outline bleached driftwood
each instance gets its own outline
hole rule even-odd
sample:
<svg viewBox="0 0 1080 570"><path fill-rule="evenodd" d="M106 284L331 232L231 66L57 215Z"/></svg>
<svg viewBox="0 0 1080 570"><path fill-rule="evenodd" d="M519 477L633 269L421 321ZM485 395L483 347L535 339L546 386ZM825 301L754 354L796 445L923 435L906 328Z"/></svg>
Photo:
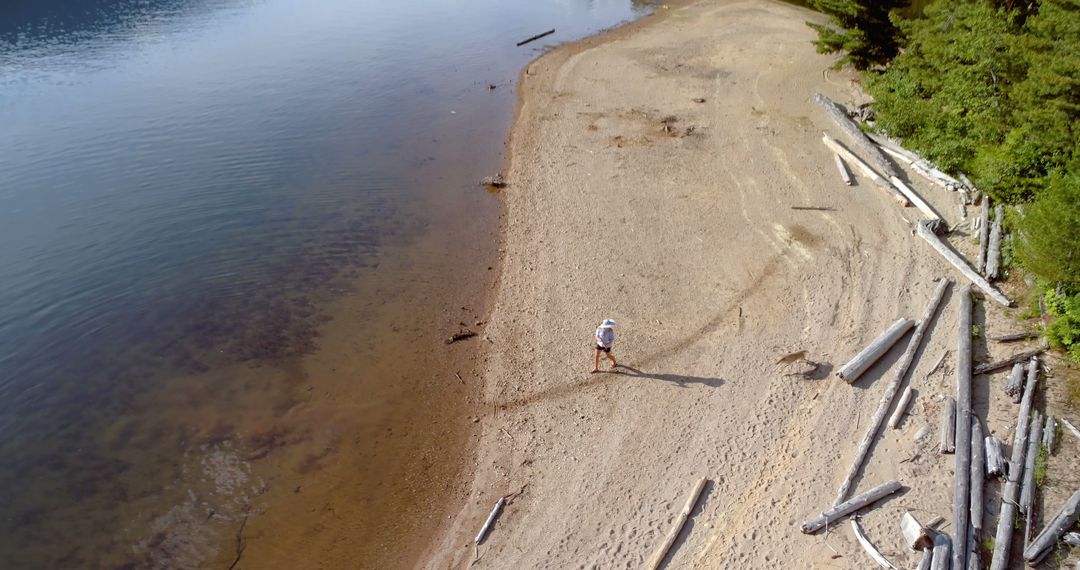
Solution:
<svg viewBox="0 0 1080 570"><path fill-rule="evenodd" d="M989 363L985 363L975 367L973 371L974 375L990 373L1014 364L1025 361L1042 353L1045 349L1039 348L1015 354L1005 359Z"/></svg>
<svg viewBox="0 0 1080 570"><path fill-rule="evenodd" d="M1017 501L1019 497L1021 479L1023 474L1023 460L1027 442L1029 417L1037 381L1038 359L1033 357L1029 365L1028 377L1020 407L1012 451L1008 469L1006 484L1001 496L1001 504L990 570L1007 570L1010 550L1015 519L1018 507Z"/></svg>
<svg viewBox="0 0 1080 570"><path fill-rule="evenodd" d="M1004 455L1003 442L998 438L994 436L985 436L985 443L986 465L986 476L991 477L1000 477L1006 474L1006 461Z"/></svg>
<svg viewBox="0 0 1080 570"><path fill-rule="evenodd" d="M971 372L973 304L970 285L962 288L959 293L956 379L957 385L955 439L955 456L953 514L953 569L966 569L969 554L968 541L968 534L970 530L971 468L972 448L971 444L972 376Z"/></svg>
<svg viewBox="0 0 1080 570"><path fill-rule="evenodd" d="M947 280L941 280L931 295L930 301L912 335L890 382L885 389L874 415L861 441L855 457L834 501L834 506L842 502L847 496L876 436L901 384L910 369L923 338L951 282ZM890 330L897 327L905 320L901 319ZM886 331L874 344L890 333ZM889 348L885 347L882 353ZM879 353L874 360L880 357ZM859 375L863 372L858 370Z"/></svg>
<svg viewBox="0 0 1080 570"><path fill-rule="evenodd" d="M905 512L901 518L900 524L902 533L909 548L916 551L921 551L933 547L933 538L930 531L924 526L909 512Z"/></svg>
<svg viewBox="0 0 1080 570"><path fill-rule="evenodd" d="M952 397L948 397L945 402L945 406L942 412L941 435L941 439L939 447L939 453L944 454L954 453L955 449L956 408L956 402Z"/></svg>
<svg viewBox="0 0 1080 570"><path fill-rule="evenodd" d="M923 552L918 567L917 565L917 570L931 570L931 567L933 559L933 548L928 548L921 551Z"/></svg>
<svg viewBox="0 0 1080 570"><path fill-rule="evenodd" d="M887 424L890 429L896 429L901 419L907 412L913 394L913 390L910 384L903 391L894 411Z"/></svg>
<svg viewBox="0 0 1080 570"><path fill-rule="evenodd" d="M667 556L669 550L676 540L698 500L705 486L707 479L703 477L695 485L686 503L680 512L672 528L664 542L654 555L649 566L652 570L656 570Z"/></svg>
<svg viewBox="0 0 1080 570"><path fill-rule="evenodd" d="M840 155L847 163L853 165L861 171L864 175L870 179L889 196L905 207L910 205L907 199L894 188L893 188L888 180L879 174L871 167L860 159L849 150L837 141L823 134L822 140L825 145L835 153Z"/></svg>
<svg viewBox="0 0 1080 570"><path fill-rule="evenodd" d="M499 499L490 513L474 540L474 542L477 546L483 542L495 520L505 505L508 498L504 496Z"/></svg>
<svg viewBox="0 0 1080 570"><path fill-rule="evenodd" d="M898 320L836 372L838 377L849 383L853 383L897 342L915 323L910 319L902 319Z"/></svg>
<svg viewBox="0 0 1080 570"><path fill-rule="evenodd" d="M852 179L842 159L839 154L834 154L834 160L837 168L844 183L849 186L852 185Z"/></svg>
<svg viewBox="0 0 1080 570"><path fill-rule="evenodd" d="M1042 334L1037 331L1027 331L1025 332L1014 333L990 337L990 340L1003 343L1012 342L1022 340L1027 340L1037 338Z"/></svg>
<svg viewBox="0 0 1080 570"><path fill-rule="evenodd" d="M989 234L989 242L987 251L986 270L985 275L987 279L992 281L996 279L998 275L1000 261L1001 229L1003 206L999 204L995 207L995 218Z"/></svg>
<svg viewBox="0 0 1080 570"><path fill-rule="evenodd" d="M866 133L866 135L884 151L902 161L909 164L913 162L921 160L921 157L915 153L904 148L897 142L886 136L874 133Z"/></svg>
<svg viewBox="0 0 1080 570"><path fill-rule="evenodd" d="M1080 438L1080 429L1077 429L1074 425L1064 418L1060 418L1062 425L1066 427L1068 431L1070 431L1075 437Z"/></svg>
<svg viewBox="0 0 1080 570"><path fill-rule="evenodd" d="M951 562L951 542L948 535L944 533L938 533L934 539L933 557L931 565L931 570L949 570Z"/></svg>
<svg viewBox="0 0 1080 570"><path fill-rule="evenodd" d="M811 534L842 517L857 511L873 503L898 491L903 487L899 480L891 480L852 498L840 505L836 506L805 522L801 526L801 531L806 534Z"/></svg>
<svg viewBox="0 0 1080 570"><path fill-rule="evenodd" d="M858 126L855 122L850 119L845 109L822 94L818 93L815 97L815 102L822 106L850 140L871 159L886 176L898 176L899 173L888 160L884 157L879 149Z"/></svg>
<svg viewBox="0 0 1080 570"><path fill-rule="evenodd" d="M998 291L980 275L973 270L961 257L944 243L928 226L926 221L919 221L917 225L917 232L922 237L937 251L966 277L994 300L1006 306L1011 306L1011 301L1004 295Z"/></svg>
<svg viewBox="0 0 1080 570"><path fill-rule="evenodd" d="M1069 532L1062 537L1062 541L1071 546L1080 547L1080 533L1074 532Z"/></svg>
<svg viewBox="0 0 1080 570"><path fill-rule="evenodd" d="M1047 450L1047 455L1053 455L1056 441L1056 422L1053 416L1047 415L1043 435L1043 445Z"/></svg>
<svg viewBox="0 0 1080 570"><path fill-rule="evenodd" d="M1032 506L1034 501L1035 487L1035 465L1041 441L1041 434L1043 427L1043 422L1040 412L1036 410L1032 413L1024 459L1024 467L1019 504L1019 511L1025 518L1030 519Z"/></svg>
<svg viewBox="0 0 1080 570"><path fill-rule="evenodd" d="M1018 361L1014 365L1005 387L1005 393L1013 398L1014 403L1019 403L1023 393L1024 364Z"/></svg>
<svg viewBox="0 0 1080 570"><path fill-rule="evenodd" d="M984 491L985 475L984 440L981 425L977 417L972 417L971 424L971 451L970 474L970 522L972 528L977 535L983 528Z"/></svg>
<svg viewBox="0 0 1080 570"><path fill-rule="evenodd" d="M1080 517L1080 489L1078 489L1037 537L1031 541L1030 545L1024 550L1024 559L1031 565L1039 563L1053 548L1059 537L1072 527Z"/></svg>
<svg viewBox="0 0 1080 570"><path fill-rule="evenodd" d="M900 178L894 176L889 178L895 188L901 192L907 199L929 219L941 219L941 216L912 189L905 184Z"/></svg>
<svg viewBox="0 0 1080 570"><path fill-rule="evenodd" d="M976 225L978 230L979 244L978 257L976 261L976 269L980 274L984 273L986 266L987 253L989 242L989 238L990 222L989 218L990 208L990 200L988 196L983 196L980 206L980 213Z"/></svg>
<svg viewBox="0 0 1080 570"><path fill-rule="evenodd" d="M855 537L863 548L880 567L892 570L900 570L899 568L888 561L872 543L868 540L856 519L851 519L851 524Z"/></svg>

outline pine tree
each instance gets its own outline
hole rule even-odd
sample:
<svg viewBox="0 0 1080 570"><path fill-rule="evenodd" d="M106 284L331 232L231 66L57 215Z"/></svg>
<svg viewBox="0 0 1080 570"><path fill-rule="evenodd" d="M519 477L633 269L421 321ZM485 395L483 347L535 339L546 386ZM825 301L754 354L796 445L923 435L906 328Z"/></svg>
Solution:
<svg viewBox="0 0 1080 570"><path fill-rule="evenodd" d="M865 1L851 0L809 0L810 6L830 17L829 24L807 23L818 32L819 37L815 44L819 53L845 53L836 65L850 64L860 71L887 62L897 55L900 47L900 33L889 17L891 10L908 5L909 0L869 0Z"/></svg>

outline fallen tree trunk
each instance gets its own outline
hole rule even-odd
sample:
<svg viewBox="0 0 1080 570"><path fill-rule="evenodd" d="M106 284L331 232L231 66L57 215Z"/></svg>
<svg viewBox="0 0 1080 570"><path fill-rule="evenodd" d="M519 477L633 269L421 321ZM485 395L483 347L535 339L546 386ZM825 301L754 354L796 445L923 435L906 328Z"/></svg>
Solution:
<svg viewBox="0 0 1080 570"><path fill-rule="evenodd" d="M1080 489L1078 489L1050 522L1025 550L1024 557L1027 562L1033 565L1038 563L1052 550L1058 539L1075 524L1080 517Z"/></svg>
<svg viewBox="0 0 1080 570"><path fill-rule="evenodd" d="M858 147L889 177L896 176L900 174L893 166L891 162L885 157L878 148L848 115L845 109L822 94L817 93L814 101L821 105L844 132L848 139Z"/></svg>
<svg viewBox="0 0 1080 570"><path fill-rule="evenodd" d="M976 535L983 530L984 489L985 477L985 464L982 428L977 417L973 417L971 423L971 433L970 494L970 524Z"/></svg>
<svg viewBox="0 0 1080 570"><path fill-rule="evenodd" d="M839 154L834 154L834 160L837 168L844 183L849 186L852 185L852 178L842 160Z"/></svg>
<svg viewBox="0 0 1080 570"><path fill-rule="evenodd" d="M976 268L980 274L984 273L986 266L987 254L989 242L989 235L990 223L989 219L990 207L990 201L989 197L984 195L980 206L979 229L979 250Z"/></svg>
<svg viewBox="0 0 1080 570"><path fill-rule="evenodd" d="M1053 455L1056 441L1056 422L1053 416L1047 415L1043 435L1043 445L1047 450L1047 455Z"/></svg>
<svg viewBox="0 0 1080 570"><path fill-rule="evenodd" d="M987 279L992 281L996 279L998 275L1000 261L1001 229L1003 205L998 204L995 208L995 218L989 234L989 243L987 253L986 270L985 275Z"/></svg>
<svg viewBox="0 0 1080 570"><path fill-rule="evenodd" d="M954 453L955 449L956 408L956 401L951 397L946 399L942 417L941 432L941 439L938 451L942 454Z"/></svg>
<svg viewBox="0 0 1080 570"><path fill-rule="evenodd" d="M1026 332L1014 333L989 338L991 340L1004 343L1038 338L1042 334L1037 331L1030 331Z"/></svg>
<svg viewBox="0 0 1080 570"><path fill-rule="evenodd" d="M898 491L902 488L902 484L896 480L891 480L876 487L822 513L816 517L807 521L801 525L801 531L806 534L811 534L842 517L857 511L877 501Z"/></svg>
<svg viewBox="0 0 1080 570"><path fill-rule="evenodd" d="M923 550L922 558L921 558L916 570L931 570L932 563L933 559L933 548L928 548Z"/></svg>
<svg viewBox="0 0 1080 570"><path fill-rule="evenodd" d="M1080 439L1080 429L1077 429L1074 425L1064 418L1060 418L1061 423L1075 436Z"/></svg>
<svg viewBox="0 0 1080 570"><path fill-rule="evenodd" d="M906 198L895 189L891 185L889 181L880 175L871 167L860 159L849 150L837 141L823 134L822 140L830 150L839 155L848 163L853 165L861 171L864 175L869 178L888 195L904 207L910 205Z"/></svg>
<svg viewBox="0 0 1080 570"><path fill-rule="evenodd" d="M899 190L914 206L930 219L941 219L941 216L913 190L905 184L900 178L894 176L889 179L895 188Z"/></svg>
<svg viewBox="0 0 1080 570"><path fill-rule="evenodd" d="M971 471L972 448L971 444L972 428L971 410L972 406L972 318L973 304L970 285L961 288L959 295L956 379L957 384L955 440L955 456L953 512L953 537L953 569L966 569L969 551L968 542L970 529Z"/></svg>
<svg viewBox="0 0 1080 570"><path fill-rule="evenodd" d="M650 570L656 570L667 556L669 550L676 540L698 500L705 486L707 479L703 477L695 485L686 503L676 519L674 524L665 541L654 555L649 566Z"/></svg>
<svg viewBox="0 0 1080 570"><path fill-rule="evenodd" d="M867 137L880 146L882 150L904 162L909 164L921 160L921 157L915 153L904 148L897 142L885 136L872 133L866 133Z"/></svg>
<svg viewBox="0 0 1080 570"><path fill-rule="evenodd" d="M913 394L913 390L910 383L903 392L892 415L887 424L890 429L896 429L903 416L905 415Z"/></svg>
<svg viewBox="0 0 1080 570"><path fill-rule="evenodd" d="M1001 505L990 570L1006 570L1009 566L1009 557L1015 518L1017 513L1021 479L1023 474L1023 461L1027 441L1029 417L1037 380L1038 360L1032 357L1028 374L1028 379L1019 411L1017 425L1008 470L1008 478L1001 497Z"/></svg>
<svg viewBox="0 0 1080 570"><path fill-rule="evenodd" d="M1005 393L1013 398L1014 403L1019 403L1023 393L1023 388L1024 368L1023 363L1019 362L1014 364L1005 387Z"/></svg>
<svg viewBox="0 0 1080 570"><path fill-rule="evenodd" d="M965 261L934 234L923 220L917 223L917 232L923 238L948 261L973 283L985 292L989 297L1006 306L1011 306L1011 301L996 289L980 275L973 270Z"/></svg>
<svg viewBox="0 0 1080 570"><path fill-rule="evenodd" d="M1014 364L1025 361L1042 353L1045 349L1039 348L1032 350L1021 352L1002 360L989 363L985 363L975 367L972 373L976 375L989 373ZM1029 369L1028 375L1030 379L1031 373Z"/></svg>
<svg viewBox="0 0 1080 570"><path fill-rule="evenodd" d="M834 506L843 501L847 496L859 471L868 455L870 448L895 397L898 389L910 369L923 338L938 308L951 281L942 279L935 289L926 308L907 345L892 379L885 389L876 411L861 441L855 457L834 501ZM901 319L890 330L905 320ZM898 411L903 407L897 406Z"/></svg>
<svg viewBox="0 0 1080 570"><path fill-rule="evenodd" d="M924 526L909 512L905 512L901 517L900 526L906 543L913 551L922 551L933 547L933 538L930 531Z"/></svg>
<svg viewBox="0 0 1080 570"><path fill-rule="evenodd" d="M866 537L861 527L856 519L851 519L851 525L856 538L865 551L870 555L879 566L891 570L901 570L890 562L889 562L871 542Z"/></svg>
<svg viewBox="0 0 1080 570"><path fill-rule="evenodd" d="M1043 427L1043 423L1040 412L1036 411L1033 412L1030 424L1024 460L1024 469L1020 493L1019 508L1020 514L1029 520L1031 516L1031 508L1034 502L1035 486L1035 465L1041 441L1040 435Z"/></svg>
<svg viewBox="0 0 1080 570"><path fill-rule="evenodd" d="M903 319L898 320L870 344L863 349L837 372L838 377L849 383L853 383L897 342L915 323L911 319Z"/></svg>
<svg viewBox="0 0 1080 570"><path fill-rule="evenodd" d="M1005 475L1007 471L1003 448L1003 442L998 438L994 436L987 436L985 440L986 464L986 476L991 477L1001 477Z"/></svg>
<svg viewBox="0 0 1080 570"><path fill-rule="evenodd" d="M948 535L944 533L938 533L934 540L933 557L931 565L931 570L950 570L951 557L950 555L951 547L950 540Z"/></svg>

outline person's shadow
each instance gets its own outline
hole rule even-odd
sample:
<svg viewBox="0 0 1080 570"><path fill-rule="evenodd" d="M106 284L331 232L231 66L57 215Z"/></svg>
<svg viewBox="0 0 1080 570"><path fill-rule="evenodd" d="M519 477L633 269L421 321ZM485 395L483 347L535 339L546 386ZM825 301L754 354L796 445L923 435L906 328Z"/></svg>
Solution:
<svg viewBox="0 0 1080 570"><path fill-rule="evenodd" d="M611 373L620 374L640 378L645 378L677 383L680 387L684 387L688 384L693 383L697 383L712 387L719 387L724 383L724 379L712 377L701 377L685 375L646 372L630 366L621 364L614 369L610 370Z"/></svg>

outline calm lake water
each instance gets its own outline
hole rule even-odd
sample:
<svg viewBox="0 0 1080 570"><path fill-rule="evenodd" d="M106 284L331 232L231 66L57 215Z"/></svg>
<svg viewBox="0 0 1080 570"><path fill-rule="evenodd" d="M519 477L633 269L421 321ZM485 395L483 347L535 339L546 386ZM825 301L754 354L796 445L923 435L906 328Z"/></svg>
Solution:
<svg viewBox="0 0 1080 570"><path fill-rule="evenodd" d="M441 338L467 317L447 311L478 294L451 294L489 285L499 198L476 186L479 177L496 172L513 109L515 74L546 45L573 39L642 15L652 3L627 0L66 0L9 0L0 4L0 452L0 568L201 567L233 557L221 547L238 531L273 516L279 497L350 485L358 504L367 506L366 459L355 469L346 457L381 457L380 472L393 472L399 456L378 450L428 447L448 425L402 437L395 447L374 436L431 416L450 422L467 393L432 390L429 368L444 353L417 357L415 342ZM352 509L351 540L377 543L349 566L371 565L390 533L368 524L392 503ZM284 541L293 529L284 523L259 529L264 542ZM454 460L453 449L423 455L428 466ZM522 48L515 42L551 27L558 33ZM361 473L359 483L341 473Z"/></svg>

